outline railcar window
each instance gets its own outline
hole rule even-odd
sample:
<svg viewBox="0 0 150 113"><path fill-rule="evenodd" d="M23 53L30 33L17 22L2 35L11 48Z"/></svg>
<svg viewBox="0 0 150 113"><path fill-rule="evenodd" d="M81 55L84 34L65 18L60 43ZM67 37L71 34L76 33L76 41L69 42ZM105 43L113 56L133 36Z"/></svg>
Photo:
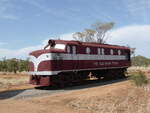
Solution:
<svg viewBox="0 0 150 113"><path fill-rule="evenodd" d="M71 49L70 46L67 46L67 53L71 53Z"/></svg>
<svg viewBox="0 0 150 113"><path fill-rule="evenodd" d="M101 53L101 49L99 47L97 50L98 55L102 54Z"/></svg>
<svg viewBox="0 0 150 113"><path fill-rule="evenodd" d="M121 50L118 50L118 55L121 55Z"/></svg>
<svg viewBox="0 0 150 113"><path fill-rule="evenodd" d="M105 53L105 51L103 47L102 49L102 55L106 54Z"/></svg>
<svg viewBox="0 0 150 113"><path fill-rule="evenodd" d="M72 46L73 54L76 54L76 46Z"/></svg>
<svg viewBox="0 0 150 113"><path fill-rule="evenodd" d="M56 44L54 48L57 49L63 49L64 50L65 49L65 45L63 44Z"/></svg>
<svg viewBox="0 0 150 113"><path fill-rule="evenodd" d="M89 47L86 48L86 53L89 54L91 53L89 52L91 52Z"/></svg>
<svg viewBox="0 0 150 113"><path fill-rule="evenodd" d="M114 53L113 49L111 49L110 52L111 55L115 54Z"/></svg>

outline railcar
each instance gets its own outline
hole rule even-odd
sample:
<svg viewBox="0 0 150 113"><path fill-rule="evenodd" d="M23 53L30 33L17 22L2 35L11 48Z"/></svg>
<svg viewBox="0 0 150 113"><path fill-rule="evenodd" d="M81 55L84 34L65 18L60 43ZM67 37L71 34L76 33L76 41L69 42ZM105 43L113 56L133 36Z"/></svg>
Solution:
<svg viewBox="0 0 150 113"><path fill-rule="evenodd" d="M125 77L125 73L127 68L131 65L130 56L130 48L123 46L104 44L97 43L91 42L68 41L62 40L53 40L54 46L49 48L50 49L43 50L39 50L31 52L29 55L30 62L29 63L30 83L34 85L42 86L46 86L57 85L63 87L64 85L68 85L73 83L76 82L80 82L88 78L90 74L91 75L94 76L99 79L106 78L118 78Z"/></svg>

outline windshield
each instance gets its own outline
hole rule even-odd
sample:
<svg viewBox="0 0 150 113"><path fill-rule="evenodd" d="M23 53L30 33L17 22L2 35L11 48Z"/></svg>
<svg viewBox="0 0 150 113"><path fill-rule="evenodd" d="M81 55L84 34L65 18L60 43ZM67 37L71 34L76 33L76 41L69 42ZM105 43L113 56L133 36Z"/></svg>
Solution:
<svg viewBox="0 0 150 113"><path fill-rule="evenodd" d="M64 51L65 47L65 44L57 44L53 47L56 49L63 49Z"/></svg>

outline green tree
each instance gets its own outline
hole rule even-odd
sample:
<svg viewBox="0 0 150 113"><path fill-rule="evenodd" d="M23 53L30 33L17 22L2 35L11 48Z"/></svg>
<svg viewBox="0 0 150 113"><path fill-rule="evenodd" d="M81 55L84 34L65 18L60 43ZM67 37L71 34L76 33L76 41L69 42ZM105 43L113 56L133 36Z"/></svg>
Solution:
<svg viewBox="0 0 150 113"><path fill-rule="evenodd" d="M19 72L28 71L28 60L20 60L18 64L19 69L18 70Z"/></svg>
<svg viewBox="0 0 150 113"><path fill-rule="evenodd" d="M1 63L1 70L5 72L7 71L7 62L6 57L4 57L2 62Z"/></svg>
<svg viewBox="0 0 150 113"><path fill-rule="evenodd" d="M15 58L11 59L2 58L4 59L0 61L0 71L3 72L12 72L17 73L17 71L20 72L24 71L28 71L28 61L29 63L28 59L26 60L20 60Z"/></svg>
<svg viewBox="0 0 150 113"><path fill-rule="evenodd" d="M20 62L16 59L10 59L12 60L8 60L7 66L7 68L8 66L7 71L17 73L18 67L18 62Z"/></svg>
<svg viewBox="0 0 150 113"><path fill-rule="evenodd" d="M150 59L147 58L143 56L138 55L140 56L138 56L132 57L132 65L135 66L150 66Z"/></svg>

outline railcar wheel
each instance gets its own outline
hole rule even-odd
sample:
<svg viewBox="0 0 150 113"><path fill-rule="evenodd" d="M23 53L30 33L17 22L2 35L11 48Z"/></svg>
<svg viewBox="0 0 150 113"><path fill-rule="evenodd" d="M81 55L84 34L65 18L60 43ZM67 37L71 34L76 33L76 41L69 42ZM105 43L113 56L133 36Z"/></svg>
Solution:
<svg viewBox="0 0 150 113"><path fill-rule="evenodd" d="M65 86L65 75L61 74L58 75L59 81L58 85L60 88L64 88Z"/></svg>
<svg viewBox="0 0 150 113"><path fill-rule="evenodd" d="M119 78L126 78L126 69L122 69L120 70L118 76L119 74Z"/></svg>
<svg viewBox="0 0 150 113"><path fill-rule="evenodd" d="M73 85L73 74L72 73L68 73L67 77L68 85L71 86Z"/></svg>
<svg viewBox="0 0 150 113"><path fill-rule="evenodd" d="M65 86L64 83L64 78L63 74L59 74L57 75L53 75L52 78L52 86L57 87L63 88Z"/></svg>

